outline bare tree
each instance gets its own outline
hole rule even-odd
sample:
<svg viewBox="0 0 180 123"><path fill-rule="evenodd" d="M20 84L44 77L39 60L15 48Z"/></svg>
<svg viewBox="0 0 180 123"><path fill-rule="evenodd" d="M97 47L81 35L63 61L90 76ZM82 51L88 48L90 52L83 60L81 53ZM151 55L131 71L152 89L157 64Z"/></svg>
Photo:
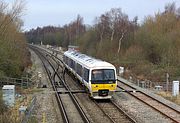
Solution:
<svg viewBox="0 0 180 123"><path fill-rule="evenodd" d="M107 32L109 24L109 18L106 14L102 14L99 18L96 19L97 21L96 29L100 36L99 35L100 39L100 43L101 45L103 41L103 37L105 33L106 32Z"/></svg>
<svg viewBox="0 0 180 123"><path fill-rule="evenodd" d="M110 10L107 14L109 16L110 20L110 26L109 24L111 31L111 39L110 37L111 41L113 41L115 32L116 30L116 25L117 27L116 22L118 21L119 17L122 13L120 8L114 8Z"/></svg>
<svg viewBox="0 0 180 123"><path fill-rule="evenodd" d="M4 17L2 19L1 17L0 26L0 35L3 36L8 28L8 25L9 27L10 23L15 22L16 26L22 26L22 21L20 21L20 17L21 17L23 13L22 13L24 9L25 5L25 2L22 0L16 0L12 6L10 10L7 10L7 6L9 5L2 2L0 2L0 13L5 15L1 15ZM20 27L19 28L20 30Z"/></svg>
<svg viewBox="0 0 180 123"><path fill-rule="evenodd" d="M174 1L173 3L170 3L165 6L165 13L169 12L170 13L175 13L176 9L176 5Z"/></svg>
<svg viewBox="0 0 180 123"><path fill-rule="evenodd" d="M109 44L113 46L113 40L114 42L118 42L117 50L117 54L120 53L122 42L126 34L131 33L129 32L134 31L134 28L137 18L134 19L136 19L135 22L130 22L127 15L126 14L122 12L120 8L114 8L104 14L102 14L99 18L95 19L97 20L96 29L99 34L101 47L103 40L103 39L108 40L110 40L111 43Z"/></svg>
<svg viewBox="0 0 180 123"><path fill-rule="evenodd" d="M1 42L0 49L1 49L0 53L1 61L0 61L1 66L0 71L3 71L3 75L13 76L16 77L21 74L23 70L27 64L26 64L29 59L27 61L27 48L24 35L23 35L21 31L21 27L23 23L20 17L22 16L24 7L24 1L22 0L17 0L10 6L6 3L4 1L0 0L0 44Z"/></svg>

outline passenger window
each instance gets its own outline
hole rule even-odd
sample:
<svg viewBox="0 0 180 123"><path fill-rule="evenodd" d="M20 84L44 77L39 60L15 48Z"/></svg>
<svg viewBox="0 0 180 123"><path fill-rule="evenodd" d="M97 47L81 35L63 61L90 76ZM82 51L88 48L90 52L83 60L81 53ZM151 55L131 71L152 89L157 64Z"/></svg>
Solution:
<svg viewBox="0 0 180 123"><path fill-rule="evenodd" d="M79 64L77 64L77 71L78 75L82 77L82 66Z"/></svg>
<svg viewBox="0 0 180 123"><path fill-rule="evenodd" d="M72 69L75 70L75 63L76 62L72 61Z"/></svg>
<svg viewBox="0 0 180 123"><path fill-rule="evenodd" d="M87 82L89 82L89 70L85 68L84 69L84 80Z"/></svg>

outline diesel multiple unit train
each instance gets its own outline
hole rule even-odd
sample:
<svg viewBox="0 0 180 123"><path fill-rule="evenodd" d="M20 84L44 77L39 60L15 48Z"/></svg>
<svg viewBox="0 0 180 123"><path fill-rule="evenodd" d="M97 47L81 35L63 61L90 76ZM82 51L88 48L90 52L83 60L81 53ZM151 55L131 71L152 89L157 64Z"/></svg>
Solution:
<svg viewBox="0 0 180 123"><path fill-rule="evenodd" d="M90 96L91 97L95 99L110 99L115 91L117 87L117 81L116 71L115 67L111 64L107 62L96 59L80 53L76 51L66 51L63 56L63 59L66 69L72 73L79 81L83 83L84 86L88 92Z"/></svg>

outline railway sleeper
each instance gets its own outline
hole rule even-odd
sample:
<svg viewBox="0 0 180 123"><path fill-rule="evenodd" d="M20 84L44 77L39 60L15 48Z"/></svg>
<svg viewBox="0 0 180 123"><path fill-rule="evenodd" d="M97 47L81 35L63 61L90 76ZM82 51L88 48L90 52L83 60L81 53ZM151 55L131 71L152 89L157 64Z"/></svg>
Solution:
<svg viewBox="0 0 180 123"><path fill-rule="evenodd" d="M136 93L137 92L141 92L138 90L117 90L114 92L129 92L127 93L131 92Z"/></svg>
<svg viewBox="0 0 180 123"><path fill-rule="evenodd" d="M74 93L72 94L79 93L86 93L86 91L84 90L75 90L70 92L68 91L58 91L59 94L65 94Z"/></svg>

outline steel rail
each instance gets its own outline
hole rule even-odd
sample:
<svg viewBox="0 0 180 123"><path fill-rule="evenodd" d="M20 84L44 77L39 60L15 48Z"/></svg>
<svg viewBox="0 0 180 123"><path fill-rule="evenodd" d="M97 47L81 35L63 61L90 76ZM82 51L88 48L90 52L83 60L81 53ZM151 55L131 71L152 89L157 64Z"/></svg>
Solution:
<svg viewBox="0 0 180 123"><path fill-rule="evenodd" d="M91 123L90 122L88 118L80 105L75 97L66 83L60 76L57 72L56 74L59 79L60 79L62 83L69 93L68 93L70 96L73 102L77 108L79 112L82 117L83 121L87 123ZM50 65L54 71L56 71L53 65L52 66L52 62L51 64L49 60L46 61L50 64Z"/></svg>
<svg viewBox="0 0 180 123"><path fill-rule="evenodd" d="M111 102L114 106L118 108L118 110L124 114L128 119L134 123L137 123L135 119L133 118L125 111L118 105L114 102L112 100Z"/></svg>
<svg viewBox="0 0 180 123"><path fill-rule="evenodd" d="M164 103L160 101L155 98L154 98L151 96L140 90L138 90L134 87L133 87L126 83L122 81L118 80L120 82L126 85L127 86L128 86L135 90L135 92L139 92L153 99L154 100L155 100L160 103L167 107L171 108L171 109L180 114L180 111L177 110L173 108L168 105L167 105Z"/></svg>
<svg viewBox="0 0 180 123"><path fill-rule="evenodd" d="M55 95L58 103L58 105L62 113L62 117L64 122L67 123L69 123L69 121L65 108L65 106L64 106L62 101L61 98L60 98L56 88L55 89L54 81L53 83L54 79L53 81L50 74L50 72L46 66L41 54L40 53L38 50L32 47L29 47L34 51L35 51L38 56L41 60L45 69L47 74L52 86L54 91L55 91Z"/></svg>
<svg viewBox="0 0 180 123"><path fill-rule="evenodd" d="M60 79L62 83L69 93L69 94L77 108L82 117L84 121L84 122L89 123L91 122L89 120L82 108L73 94L71 90L64 80L61 78L59 74L57 74L58 78Z"/></svg>
<svg viewBox="0 0 180 123"><path fill-rule="evenodd" d="M125 117L123 118L127 118L125 119L121 119L126 121L123 121L127 123L127 122L136 123L137 123L135 119L134 119L121 108L114 102L112 100L108 100L111 102L105 102L103 103L107 103L111 105L111 103L113 107L114 106L119 112L120 113ZM106 112L104 109L106 107L101 107L99 103L98 102L94 100L94 102L100 109L104 114L105 115L114 123L118 123L114 120L117 119L111 116L107 113ZM119 117L117 118L121 118L123 117Z"/></svg>
<svg viewBox="0 0 180 123"><path fill-rule="evenodd" d="M123 110L123 109L118 106L118 105L111 101L110 104L111 102L113 106L114 105L120 112L124 114L125 117L127 117L127 119L134 123L136 123L136 121L129 115L124 111ZM64 66L64 62L55 55L50 53L45 50L44 50L48 55L49 56L56 62L56 64L60 65L61 64L54 59L56 59L62 63L61 66L63 64ZM108 114L103 111L103 109L101 109L101 107L96 103L98 102L94 101L95 103L102 111L113 123L115 123L115 122ZM62 78L58 75L61 80L63 83L63 84L67 90L71 93L71 92L68 86ZM63 68L63 66L60 67ZM73 96L72 98L74 98ZM52 56L54 57L51 57Z"/></svg>
<svg viewBox="0 0 180 123"><path fill-rule="evenodd" d="M142 102L149 106L163 115L167 117L172 120L172 121L176 123L180 123L180 118L179 120L174 118L174 117L171 116L166 113L165 113L156 107L150 104L146 101L140 97L139 98L136 94L135 96L135 93L128 92L127 93L129 94ZM140 93L141 94L151 99L164 106L176 112L176 113L180 115L180 112L177 110L176 110L168 105L167 105L164 103L156 99L151 96L140 90L139 89L136 93ZM118 80L118 81L131 88L135 90L138 90L134 87L133 87L130 85L122 81ZM122 86L121 88L118 84L118 88L123 89L124 89Z"/></svg>
<svg viewBox="0 0 180 123"><path fill-rule="evenodd" d="M114 123L116 123L112 117L104 111L102 107L95 101L94 102L104 114L105 115Z"/></svg>

